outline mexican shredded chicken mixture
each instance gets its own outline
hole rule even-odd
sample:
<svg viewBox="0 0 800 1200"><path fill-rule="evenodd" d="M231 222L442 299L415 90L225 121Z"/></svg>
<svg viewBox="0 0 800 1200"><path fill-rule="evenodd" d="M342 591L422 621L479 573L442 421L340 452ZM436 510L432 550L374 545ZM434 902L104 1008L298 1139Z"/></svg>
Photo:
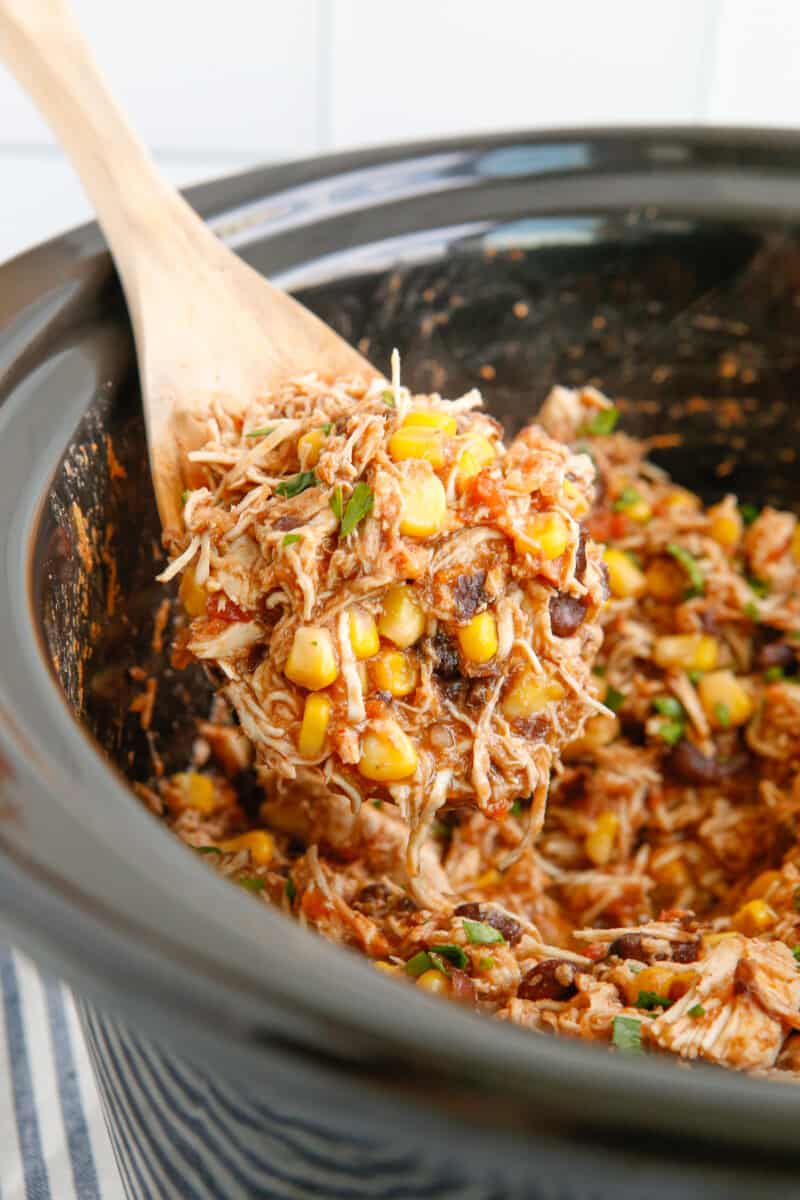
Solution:
<svg viewBox="0 0 800 1200"><path fill-rule="evenodd" d="M800 670L800 527L794 514L740 504L730 494L708 508L647 459L648 445L616 430L618 410L596 390L553 389L533 424L506 446L475 392L454 401L408 393L395 368L392 386L300 380L237 422L220 413L210 424L208 444L193 456L204 481L184 497L185 533L170 546L186 619L175 661L205 660L221 686L215 710L201 728L191 769L165 779L148 798L178 835L222 874L404 982L536 1031L612 1043L620 1052L663 1051L784 1079L800 1073ZM240 802L237 780L254 765L263 791L257 823Z"/></svg>

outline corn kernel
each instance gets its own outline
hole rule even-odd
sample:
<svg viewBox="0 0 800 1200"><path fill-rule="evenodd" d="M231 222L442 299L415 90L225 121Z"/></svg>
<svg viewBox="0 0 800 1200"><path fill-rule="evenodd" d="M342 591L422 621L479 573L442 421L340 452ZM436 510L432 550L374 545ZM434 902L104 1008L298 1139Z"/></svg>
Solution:
<svg viewBox="0 0 800 1200"><path fill-rule="evenodd" d="M676 487L659 503L659 509L668 514L678 511L698 512L701 507L701 502L695 494L686 489Z"/></svg>
<svg viewBox="0 0 800 1200"><path fill-rule="evenodd" d="M603 556L608 572L610 590L615 597L622 598L640 597L644 592L646 587L645 575L626 553L612 547L607 547L604 552Z"/></svg>
<svg viewBox="0 0 800 1200"><path fill-rule="evenodd" d="M502 877L499 871L495 868L490 868L474 880L473 886L478 889L485 889L495 886L501 882Z"/></svg>
<svg viewBox="0 0 800 1200"><path fill-rule="evenodd" d="M456 418L450 414L439 411L427 410L412 410L403 421L402 427L426 427L441 431L444 435L453 436L457 433L457 425Z"/></svg>
<svg viewBox="0 0 800 1200"><path fill-rule="evenodd" d="M326 439L326 435L322 427L303 434L298 441L297 448L301 467L305 470L315 467L319 460L322 449Z"/></svg>
<svg viewBox="0 0 800 1200"><path fill-rule="evenodd" d="M396 975L400 972L399 966L384 960L372 960L372 966L376 969L387 974Z"/></svg>
<svg viewBox="0 0 800 1200"><path fill-rule="evenodd" d="M775 924L778 918L776 912L762 899L754 899L744 904L732 918L732 925L736 931L746 936L756 936L770 928Z"/></svg>
<svg viewBox="0 0 800 1200"><path fill-rule="evenodd" d="M207 597L205 587L197 584L193 567L189 565L182 575L179 587L178 596L183 608L190 617L195 618L205 613Z"/></svg>
<svg viewBox="0 0 800 1200"><path fill-rule="evenodd" d="M419 976L416 981L416 985L426 991L432 994L446 994L449 990L450 986L448 978L441 972L435 969L430 969Z"/></svg>
<svg viewBox="0 0 800 1200"><path fill-rule="evenodd" d="M751 883L748 887L745 893L745 900L762 899L781 882L783 877L781 872L777 870L767 870L759 874Z"/></svg>
<svg viewBox="0 0 800 1200"><path fill-rule="evenodd" d="M245 850L249 851L252 863L259 866L267 866L273 857L275 847L272 835L267 830L253 830L220 843L220 849L226 852L235 853Z"/></svg>
<svg viewBox="0 0 800 1200"><path fill-rule="evenodd" d="M663 636L655 639L653 650L653 659L658 666L665 670L704 671L712 670L717 664L719 652L718 642L711 635L694 633L688 634Z"/></svg>
<svg viewBox="0 0 800 1200"><path fill-rule="evenodd" d="M800 524L795 529L792 536L791 547L792 555L796 563L800 565Z"/></svg>
<svg viewBox="0 0 800 1200"><path fill-rule="evenodd" d="M723 941L737 936L736 931L732 930L703 934L702 939L703 947L707 949L712 948Z"/></svg>
<svg viewBox="0 0 800 1200"><path fill-rule="evenodd" d="M660 885L673 889L678 890L688 885L691 881L691 874L683 859L673 858L662 866L652 868L652 872Z"/></svg>
<svg viewBox="0 0 800 1200"><path fill-rule="evenodd" d="M417 686L419 672L416 661L410 656L398 650L387 650L380 652L371 664L372 678L377 689L388 692L394 697L401 697L411 694Z"/></svg>
<svg viewBox="0 0 800 1200"><path fill-rule="evenodd" d="M753 703L748 692L730 670L718 670L705 675L698 682L698 692L702 706L711 724L718 728L744 725L753 713Z"/></svg>
<svg viewBox="0 0 800 1200"><path fill-rule="evenodd" d="M381 635L391 641L402 650L414 644L423 634L425 627L425 617L422 609L415 599L409 587L405 585L395 585L388 590L383 601L381 614L378 621L378 628Z"/></svg>
<svg viewBox="0 0 800 1200"><path fill-rule="evenodd" d="M444 439L441 430L419 426L404 425L394 433L390 439L388 448L391 458L396 462L412 459L426 460L433 468L440 468L445 464Z"/></svg>
<svg viewBox="0 0 800 1200"><path fill-rule="evenodd" d="M563 554L569 544L570 538L569 526L559 513L535 513L528 518L522 531L516 531L514 535L515 548L519 554L531 553L539 555L547 561L551 561Z"/></svg>
<svg viewBox="0 0 800 1200"><path fill-rule="evenodd" d="M619 826L619 820L616 814L612 812L604 812L598 816L591 831L587 835L584 842L585 851L590 860L597 866L604 866L609 862L612 856L617 833Z"/></svg>
<svg viewBox="0 0 800 1200"><path fill-rule="evenodd" d="M579 519L587 513L589 509L589 503L584 494L575 482L565 477L563 484L563 491L568 503L569 510L573 516Z"/></svg>
<svg viewBox="0 0 800 1200"><path fill-rule="evenodd" d="M507 719L511 720L528 718L542 711L551 702L561 699L565 694L563 686L556 681L549 680L544 676L534 675L532 671L526 670L511 684L502 701L501 708Z"/></svg>
<svg viewBox="0 0 800 1200"><path fill-rule="evenodd" d="M743 521L738 511L730 506L723 507L718 505L708 509L710 536L722 547L729 550L734 549L738 544L741 538L743 529Z"/></svg>
<svg viewBox="0 0 800 1200"><path fill-rule="evenodd" d="M394 721L383 721L380 729L367 732L362 739L361 756L358 766L359 772L367 779L378 782L395 782L413 775L417 766L417 756L415 748L408 737Z"/></svg>
<svg viewBox="0 0 800 1200"><path fill-rule="evenodd" d="M182 807L193 808L205 815L210 814L219 806L219 802L213 780L209 777L193 771L177 773L171 781L178 791Z"/></svg>
<svg viewBox="0 0 800 1200"><path fill-rule="evenodd" d="M616 716L608 716L604 714L598 714L589 719L586 723L582 736L571 742L566 749L567 757L573 757L580 754L593 752L611 743L620 735L620 722Z"/></svg>
<svg viewBox="0 0 800 1200"><path fill-rule="evenodd" d="M659 602L669 603L678 601L682 598L686 590L686 577L681 567L673 560L658 558L649 565L645 573L646 589L647 593Z"/></svg>
<svg viewBox="0 0 800 1200"><path fill-rule="evenodd" d="M457 486L461 489L495 459L497 455L497 450L490 440L482 435L474 434L468 436L457 463Z"/></svg>
<svg viewBox="0 0 800 1200"><path fill-rule="evenodd" d="M408 536L419 538L425 538L436 534L444 527L447 511L447 503L445 489L438 477L428 470L407 471L400 483L401 503L400 532Z"/></svg>
<svg viewBox="0 0 800 1200"><path fill-rule="evenodd" d="M676 972L669 967L654 965L645 968L624 981L624 991L628 1004L635 1005L641 991L654 993L665 999L669 999L671 989L676 977Z"/></svg>
<svg viewBox="0 0 800 1200"><path fill-rule="evenodd" d="M379 637L377 627L373 618L369 613L360 608L352 608L348 614L349 622L349 635L353 653L357 659L368 659L377 653L380 647Z"/></svg>
<svg viewBox="0 0 800 1200"><path fill-rule="evenodd" d="M301 727L298 739L298 750L303 757L311 759L316 758L322 753L333 707L330 697L324 694L317 693L306 697Z"/></svg>
<svg viewBox="0 0 800 1200"><path fill-rule="evenodd" d="M296 630L285 669L286 676L293 682L310 690L319 690L331 684L338 676L338 667L332 637L328 630L318 626L309 625L300 627Z"/></svg>
<svg viewBox="0 0 800 1200"><path fill-rule="evenodd" d="M457 628L457 638L463 654L468 661L478 664L484 664L490 661L496 653L498 648L498 638L496 621L493 614L487 610L476 615L465 625Z"/></svg>

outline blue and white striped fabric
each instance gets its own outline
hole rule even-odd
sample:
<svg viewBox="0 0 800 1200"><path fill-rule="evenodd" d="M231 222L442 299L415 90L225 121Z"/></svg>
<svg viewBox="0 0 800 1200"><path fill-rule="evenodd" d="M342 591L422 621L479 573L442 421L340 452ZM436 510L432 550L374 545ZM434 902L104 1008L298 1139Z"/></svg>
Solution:
<svg viewBox="0 0 800 1200"><path fill-rule="evenodd" d="M61 984L43 979L32 963L17 952L0 948L0 1152L0 1200L123 1200L124 1193L111 1148L86 1047L70 992Z"/></svg>

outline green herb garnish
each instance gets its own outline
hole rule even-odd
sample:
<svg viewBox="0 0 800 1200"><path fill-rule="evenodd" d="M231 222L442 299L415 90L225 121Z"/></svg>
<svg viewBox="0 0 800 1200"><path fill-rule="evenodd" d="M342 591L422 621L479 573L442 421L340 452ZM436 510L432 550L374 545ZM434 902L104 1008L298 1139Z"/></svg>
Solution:
<svg viewBox="0 0 800 1200"><path fill-rule="evenodd" d="M426 951L420 951L405 963L405 971L414 978L419 977L432 967L431 959Z"/></svg>
<svg viewBox="0 0 800 1200"><path fill-rule="evenodd" d="M383 803L382 799L378 798L372 800L372 805L377 809L381 808Z"/></svg>
<svg viewBox="0 0 800 1200"><path fill-rule="evenodd" d="M675 697L666 695L655 697L652 701L652 705L656 712L675 721L683 723L685 720L685 712L682 705Z"/></svg>
<svg viewBox="0 0 800 1200"><path fill-rule="evenodd" d="M618 713L626 698L624 693L610 686L606 690L604 701L605 706L615 713Z"/></svg>
<svg viewBox="0 0 800 1200"><path fill-rule="evenodd" d="M288 498L292 498L300 494L310 488L318 486L319 482L313 469L309 471L302 471L290 479L284 481L276 487L275 493Z"/></svg>
<svg viewBox="0 0 800 1200"><path fill-rule="evenodd" d="M744 503L739 506L739 512L745 524L750 525L757 519L760 511L758 507L750 503Z"/></svg>
<svg viewBox="0 0 800 1200"><path fill-rule="evenodd" d="M183 507L186 503L190 495L191 494L189 490L184 490L181 494L180 502Z"/></svg>
<svg viewBox="0 0 800 1200"><path fill-rule="evenodd" d="M381 394L385 404L391 408L395 408L395 400L394 391L391 389L384 389Z"/></svg>
<svg viewBox="0 0 800 1200"><path fill-rule="evenodd" d="M623 512L640 502L642 498L639 492L634 487L625 487L617 499L612 506L614 512Z"/></svg>
<svg viewBox="0 0 800 1200"><path fill-rule="evenodd" d="M641 1034L641 1022L634 1018L619 1016L614 1018L612 1034L612 1044L623 1052L635 1054L642 1053Z"/></svg>
<svg viewBox="0 0 800 1200"><path fill-rule="evenodd" d="M758 623L760 619L760 611L757 605L753 602L748 602L743 609L745 615L753 622Z"/></svg>
<svg viewBox="0 0 800 1200"><path fill-rule="evenodd" d="M753 577L748 577L747 580L748 585L756 595L762 598L769 594L769 585L766 581Z"/></svg>
<svg viewBox="0 0 800 1200"><path fill-rule="evenodd" d="M301 535L294 533L289 533L284 536L282 540L282 545L285 547L295 544L301 540Z"/></svg>
<svg viewBox="0 0 800 1200"><path fill-rule="evenodd" d="M523 811L523 802L521 798L516 798L513 802L509 811L512 816L520 816Z"/></svg>
<svg viewBox="0 0 800 1200"><path fill-rule="evenodd" d="M333 426L333 422L328 422L322 425L322 430L325 436L329 436L332 430Z"/></svg>
<svg viewBox="0 0 800 1200"><path fill-rule="evenodd" d="M492 970L495 965L495 960L490 956L486 956L478 959L478 969L482 972L487 972Z"/></svg>
<svg viewBox="0 0 800 1200"><path fill-rule="evenodd" d="M329 501L331 509L339 522L341 522L343 514L343 501L341 485L337 485L332 494Z"/></svg>
<svg viewBox="0 0 800 1200"><path fill-rule="evenodd" d="M674 543L670 543L666 546L667 553L671 555L682 568L687 577L690 585L685 598L702 595L705 587L704 575L697 561L691 553L684 548Z"/></svg>
<svg viewBox="0 0 800 1200"><path fill-rule="evenodd" d="M688 1015L695 1020L705 1015L705 1010L702 1004L697 1003L688 1010Z"/></svg>
<svg viewBox="0 0 800 1200"><path fill-rule="evenodd" d="M255 893L261 892L265 886L265 880L257 877L240 877L237 881L239 885Z"/></svg>
<svg viewBox="0 0 800 1200"><path fill-rule="evenodd" d="M719 724L723 727L728 727L731 722L731 718L730 709L728 705L722 702L718 702L714 707L714 711Z"/></svg>
<svg viewBox="0 0 800 1200"><path fill-rule="evenodd" d="M671 1005L672 1001L667 997L662 996L656 992L640 989L635 1006L647 1010L651 1010L657 1007L667 1008Z"/></svg>
<svg viewBox="0 0 800 1200"><path fill-rule="evenodd" d="M447 960L459 969L463 969L469 965L469 959L463 948L456 944L441 944L430 947L429 954L432 956L436 954Z"/></svg>
<svg viewBox="0 0 800 1200"><path fill-rule="evenodd" d="M595 664L592 668L592 672L595 676L600 677L605 676L607 668L605 664Z"/></svg>
<svg viewBox="0 0 800 1200"><path fill-rule="evenodd" d="M800 964L800 944L796 944L792 949L792 953L796 961Z"/></svg>
<svg viewBox="0 0 800 1200"><path fill-rule="evenodd" d="M783 668L777 664L768 668L764 673L764 680L768 683L774 682L783 678L785 673Z"/></svg>
<svg viewBox="0 0 800 1200"><path fill-rule="evenodd" d="M355 486L352 494L345 508L340 523L340 537L346 537L354 530L357 525L371 513L374 505L374 494L372 490L366 483L358 482Z"/></svg>
<svg viewBox="0 0 800 1200"><path fill-rule="evenodd" d="M683 722L678 722L668 721L661 724L657 731L659 737L665 742L670 745L674 745L683 738L685 728Z"/></svg>
<svg viewBox="0 0 800 1200"><path fill-rule="evenodd" d="M267 436L275 430L276 426L268 426L251 431L245 435L249 438L254 438L263 436Z"/></svg>
<svg viewBox="0 0 800 1200"><path fill-rule="evenodd" d="M473 944L482 945L489 945L506 942L502 932L486 922L471 920L463 917L462 923L468 941Z"/></svg>
<svg viewBox="0 0 800 1200"><path fill-rule="evenodd" d="M198 853L206 855L213 854L222 855L222 850L218 847L214 845L205 845L203 846L196 847Z"/></svg>
<svg viewBox="0 0 800 1200"><path fill-rule="evenodd" d="M580 431L582 435L597 436L611 435L616 427L620 416L619 410L614 405L597 412L591 420L585 424Z"/></svg>

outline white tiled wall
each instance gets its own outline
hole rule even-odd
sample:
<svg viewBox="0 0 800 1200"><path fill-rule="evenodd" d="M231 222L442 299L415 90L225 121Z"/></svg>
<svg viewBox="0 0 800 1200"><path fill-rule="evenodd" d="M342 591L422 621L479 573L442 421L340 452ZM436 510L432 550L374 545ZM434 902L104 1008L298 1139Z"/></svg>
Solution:
<svg viewBox="0 0 800 1200"><path fill-rule="evenodd" d="M326 149L474 130L517 127L650 122L800 125L800 0L585 0L297 0L136 0L73 0L77 15L124 106L169 176L180 184L232 171L252 163L308 155ZM0 68L0 259L89 215L88 204L43 122L11 77Z"/></svg>

